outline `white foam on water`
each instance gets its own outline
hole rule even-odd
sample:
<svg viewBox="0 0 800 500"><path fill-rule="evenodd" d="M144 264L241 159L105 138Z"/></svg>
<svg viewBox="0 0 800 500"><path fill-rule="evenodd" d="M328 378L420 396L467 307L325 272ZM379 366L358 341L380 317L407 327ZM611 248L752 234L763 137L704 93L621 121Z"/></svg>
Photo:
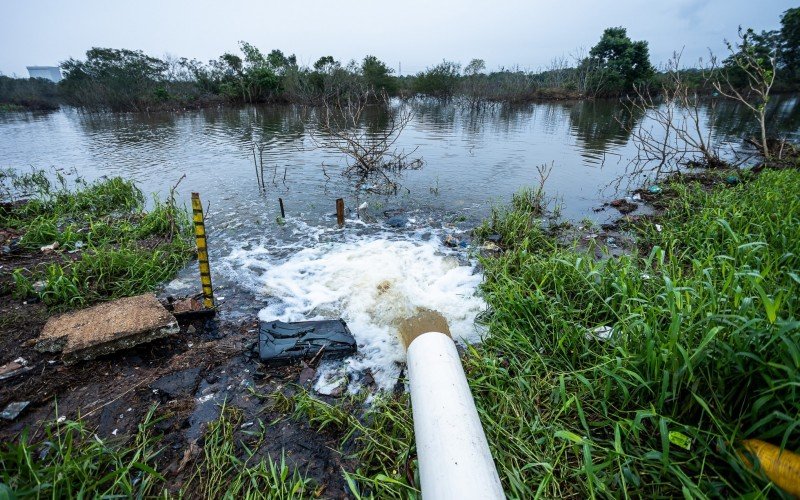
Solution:
<svg viewBox="0 0 800 500"><path fill-rule="evenodd" d="M418 306L439 311L447 320L453 337L471 343L480 340L480 334L474 323L476 315L486 307L475 292L483 277L472 266L462 265L453 255L447 255L438 238L434 237L427 241L389 238L385 235L373 235L347 241L321 243L299 250L285 258L277 258L263 247L234 250L227 259L227 268L236 273L238 282L268 296L267 306L260 311L259 318L263 320L301 321L342 317L346 321L358 344L358 353L344 361L346 370L354 375L370 370L377 386L382 389L391 389L398 380L406 354L397 335L397 322L413 313Z"/></svg>

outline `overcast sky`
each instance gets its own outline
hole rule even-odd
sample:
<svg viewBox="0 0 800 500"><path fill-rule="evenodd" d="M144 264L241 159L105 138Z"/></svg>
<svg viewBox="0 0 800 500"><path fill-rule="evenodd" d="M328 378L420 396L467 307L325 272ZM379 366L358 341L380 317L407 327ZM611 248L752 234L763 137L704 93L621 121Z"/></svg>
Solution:
<svg viewBox="0 0 800 500"><path fill-rule="evenodd" d="M345 61L372 53L395 69L402 63L402 74L414 73L445 59L466 63L473 58L484 58L488 69L518 65L527 70L547 66L554 57L569 56L579 47L588 48L596 43L605 27L624 26L633 40L648 40L652 60L656 65L684 46L684 62L695 61L710 49L724 54L724 38L735 38L738 25L758 30L778 28L780 14L798 3L780 0L625 0L451 1L286 0L282 1L206 0L179 1L163 0L110 1L88 0L73 1L1 0L0 73L27 77L26 65L55 65L71 57L82 57L91 46L138 49L159 57L167 53L205 61L237 48L238 40L246 40L267 52L274 48L296 54L300 62L309 65L324 54Z"/></svg>

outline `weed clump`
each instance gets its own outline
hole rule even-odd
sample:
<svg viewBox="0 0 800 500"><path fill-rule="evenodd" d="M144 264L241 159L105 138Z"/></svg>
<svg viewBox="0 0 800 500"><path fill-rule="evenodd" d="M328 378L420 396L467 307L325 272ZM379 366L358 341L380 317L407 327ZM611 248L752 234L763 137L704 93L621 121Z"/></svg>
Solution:
<svg viewBox="0 0 800 500"><path fill-rule="evenodd" d="M116 442L100 439L79 420L47 423L42 440L33 441L25 431L16 443L9 442L0 445L0 498L58 498L129 497L144 498L156 495L157 488L164 479L154 468L157 454L157 440L152 433L152 428L157 422L152 408L125 447Z"/></svg>
<svg viewBox="0 0 800 500"><path fill-rule="evenodd" d="M38 252L40 247L58 243L59 257L31 268L18 268L13 271L14 293L19 299L35 295L53 308L66 309L145 292L175 275L193 253L191 241L191 226L185 209L177 206L173 198L164 201L154 198L150 209L146 210L145 197L132 181L116 178L101 179L90 184L79 180L71 190L62 176L58 176L54 185L41 170L21 175L5 171L0 178L6 198L11 201L5 210L0 211L0 227L22 234L18 246L30 252Z"/></svg>
<svg viewBox="0 0 800 500"><path fill-rule="evenodd" d="M800 294L800 241L793 236L800 230L800 174L796 171L764 172L750 184L708 190L696 184L671 185L677 193L656 223L639 226L639 238L652 250L646 255L625 257L601 263L574 251L553 246L548 249L532 248L530 242L545 239L537 225L528 226L528 236L521 239L515 223L502 235L509 248L501 257L483 259L487 278L482 290L491 309L489 336L476 353L466 359L472 389L507 492L513 496L618 496L735 496L775 489L745 467L737 454L737 442L748 437L762 439L796 452L800 446L800 430L796 424L800 401L796 389L800 383L798 301ZM519 210L510 210L502 222L519 216ZM611 332L607 337L597 334L598 329Z"/></svg>
<svg viewBox="0 0 800 500"><path fill-rule="evenodd" d="M290 415L294 419L305 421L318 432L331 431L341 435L340 449L356 461L355 471L342 471L350 490L358 498L415 498L419 492L414 463L413 425L408 397L383 394L377 395L364 411L364 397L355 395L344 403L333 405L316 398L303 388L288 396L280 392L271 394L273 408Z"/></svg>
<svg viewBox="0 0 800 500"><path fill-rule="evenodd" d="M186 497L213 498L278 498L283 499L306 498L311 496L311 480L305 477L296 469L290 470L283 455L278 462L270 457L259 458L256 453L265 440L263 433L254 432L254 441L246 445L242 441L238 444L234 434L237 427L242 423L241 412L232 407L224 406L218 419L211 422L204 437L203 456L195 473L185 487Z"/></svg>
<svg viewBox="0 0 800 500"><path fill-rule="evenodd" d="M41 438L32 440L25 430L16 443L0 443L0 498L49 498L171 498L166 477L158 471L161 452L160 438L152 432L160 420L156 415L157 406L152 406L133 436L110 439L101 439L82 421L57 421L48 423ZM256 433L250 447L235 438L234 431L241 423L241 414L231 407L224 407L219 418L211 422L204 436L203 454L196 459L196 468L189 480L175 496L181 498L269 498L284 499L307 498L312 494L309 480L296 469L291 470L283 456L280 460L256 457L255 452L264 441L263 433Z"/></svg>

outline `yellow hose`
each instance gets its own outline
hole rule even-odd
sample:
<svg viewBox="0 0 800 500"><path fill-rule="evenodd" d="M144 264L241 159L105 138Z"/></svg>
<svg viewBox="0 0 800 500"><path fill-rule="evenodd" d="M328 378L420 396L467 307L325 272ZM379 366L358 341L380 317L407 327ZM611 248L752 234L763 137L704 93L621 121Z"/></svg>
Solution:
<svg viewBox="0 0 800 500"><path fill-rule="evenodd" d="M747 452L758 459L760 469L773 483L786 492L796 497L800 497L800 455L784 449L783 451L778 447L769 443L755 439L742 440L742 445ZM740 452L739 456L747 466L753 468L751 461L746 453Z"/></svg>

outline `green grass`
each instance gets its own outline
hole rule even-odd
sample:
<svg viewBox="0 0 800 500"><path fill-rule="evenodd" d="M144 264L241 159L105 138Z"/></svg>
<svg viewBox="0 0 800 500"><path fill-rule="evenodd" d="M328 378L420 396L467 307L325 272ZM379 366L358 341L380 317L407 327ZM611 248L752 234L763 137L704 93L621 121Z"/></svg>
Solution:
<svg viewBox="0 0 800 500"><path fill-rule="evenodd" d="M234 431L241 423L241 412L231 407L223 407L220 418L210 424L204 438L203 449L203 459L195 474L184 489L188 492L186 496L191 498L250 499L262 498L283 499L309 498L313 491L311 481L287 465L284 456L278 462L269 457L262 459L256 458L256 452L265 440L263 432L251 432L254 438L250 443L235 439Z"/></svg>
<svg viewBox="0 0 800 500"><path fill-rule="evenodd" d="M356 460L355 470L342 472L350 490L355 498L416 498L419 492L416 474L416 459L414 454L413 427L408 395L397 396L386 394L378 394L366 405L362 394L348 398L342 403L334 405L321 401L302 388L297 388L297 392L287 396L281 392L270 394L273 409L286 414L299 421L306 422L318 432L330 432L339 437L339 450L346 456ZM408 477L414 478L414 484L409 484Z"/></svg>
<svg viewBox="0 0 800 500"><path fill-rule="evenodd" d="M58 242L61 251L81 250L74 260L68 252L49 264L32 269L18 269L14 271L15 295L20 298L36 295L53 308L66 309L145 292L173 276L182 268L193 253L190 224L186 210L178 207L173 200L161 201L154 197L150 209L146 211L145 198L133 182L117 178L103 179L93 183L78 181L74 189L69 189L63 177L58 176L54 185L41 170L22 175L4 171L0 179L6 198L25 197L28 201L9 210L0 212L0 226L23 232L20 245L29 251L38 252L40 247Z"/></svg>
<svg viewBox="0 0 800 500"><path fill-rule="evenodd" d="M54 422L46 426L43 439L33 442L25 431L16 443L11 442L0 444L0 498L75 498L118 497L141 498L155 496L164 477L154 470L154 461L158 451L152 429L156 422L153 408L139 426L137 432L126 446L100 439L80 422L68 421L60 423Z"/></svg>
<svg viewBox="0 0 800 500"><path fill-rule="evenodd" d="M175 493L168 492L166 478L159 472L160 438L152 431L158 421L155 405L149 412L134 435L126 438L101 439L81 421L52 422L46 426L42 437L33 441L25 431L17 441L0 444L0 498L202 498L248 499L253 498L287 499L308 498L313 494L310 481L297 470L290 469L284 459L256 458L254 452L264 441L263 433L253 432L249 443L234 437L234 430L241 422L240 413L229 407L223 409L219 419L211 422L201 444L203 450L199 458L187 466L196 470L190 480Z"/></svg>
<svg viewBox="0 0 800 500"><path fill-rule="evenodd" d="M746 468L736 454L738 440L757 437L797 452L800 447L800 327L798 320L800 240L800 171L767 171L744 185L707 190L699 184L675 184L668 187L676 194L659 220L637 227L639 242L646 253L600 262L583 253L558 245L542 226L541 212L525 193L508 209L498 209L478 234L500 234L506 251L501 257L483 259L486 279L482 291L488 304L489 335L481 345L470 348L463 362L507 496L513 498L678 497L783 496L774 486ZM345 474L354 489L364 496L405 498L415 496L402 457L414 458L410 411L403 400L390 399L376 411L381 416L355 419L351 408L330 406L302 393L295 397L294 414L320 426L341 426L368 437L366 442L349 442L360 468L356 474ZM603 341L588 332L603 325L613 328L612 338ZM375 448L394 460L374 461Z"/></svg>
<svg viewBox="0 0 800 500"><path fill-rule="evenodd" d="M696 184L672 186L679 192L658 222L640 227L640 244L651 252L601 263L582 254L553 245L534 222L524 238L500 225L503 241L512 246L501 258L484 260L487 280L482 290L491 309L490 336L466 360L470 382L508 495L517 497L540 496L736 496L775 490L743 467L734 450L737 440L757 437L796 451L800 448L800 323L798 319L800 252L800 172L770 170L749 184L707 192ZM670 443L669 432L680 432L693 440L689 451ZM600 325L613 328L613 337L605 342L586 333ZM524 218L519 210L512 210L509 217Z"/></svg>

